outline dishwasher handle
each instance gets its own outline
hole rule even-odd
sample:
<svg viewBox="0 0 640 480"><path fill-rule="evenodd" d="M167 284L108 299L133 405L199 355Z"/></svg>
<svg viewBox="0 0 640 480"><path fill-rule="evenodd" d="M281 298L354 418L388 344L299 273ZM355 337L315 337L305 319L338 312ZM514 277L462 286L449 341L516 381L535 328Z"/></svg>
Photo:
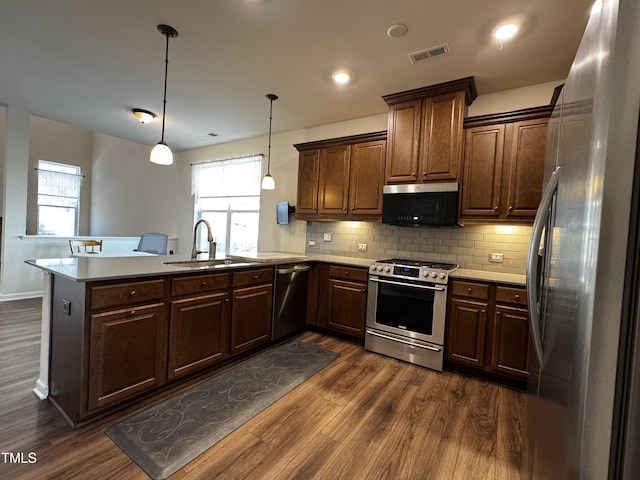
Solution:
<svg viewBox="0 0 640 480"><path fill-rule="evenodd" d="M310 270L310 267L306 265L295 265L295 266L288 268L277 268L277 274L280 275L303 272Z"/></svg>

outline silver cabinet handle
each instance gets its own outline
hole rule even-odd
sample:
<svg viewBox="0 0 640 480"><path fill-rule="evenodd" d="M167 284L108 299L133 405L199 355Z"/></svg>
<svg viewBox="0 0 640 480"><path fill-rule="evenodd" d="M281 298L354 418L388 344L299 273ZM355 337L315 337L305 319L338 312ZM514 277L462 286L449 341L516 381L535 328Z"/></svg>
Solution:
<svg viewBox="0 0 640 480"><path fill-rule="evenodd" d="M379 279L379 278L372 277L368 280L378 283L383 283L396 285L408 287L413 288L424 289L436 291L445 291L445 288L437 287L433 287L426 285L418 285L400 282Z"/></svg>
<svg viewBox="0 0 640 480"><path fill-rule="evenodd" d="M439 352L443 349L435 347L426 345L417 344L407 341L399 339L395 337L388 336L377 332L370 329L367 329L366 333L375 336L411 346L437 352Z"/></svg>
<svg viewBox="0 0 640 480"><path fill-rule="evenodd" d="M530 320L530 329L532 336L535 352L540 366L543 366L543 347L540 328L540 316L537 303L538 297L538 286L539 280L536 273L537 261L543 230L548 221L549 215L549 210L552 204L554 196L557 190L560 167L558 167L552 174L543 193L539 207L537 211L532 230L531 239L527 256L526 269L526 287L528 299L528 308ZM550 248L550 245L545 245L545 248Z"/></svg>

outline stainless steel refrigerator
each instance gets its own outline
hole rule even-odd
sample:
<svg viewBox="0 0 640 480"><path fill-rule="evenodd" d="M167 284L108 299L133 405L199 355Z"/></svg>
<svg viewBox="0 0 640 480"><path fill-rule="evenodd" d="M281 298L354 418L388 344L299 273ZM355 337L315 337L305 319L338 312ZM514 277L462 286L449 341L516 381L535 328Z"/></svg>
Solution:
<svg viewBox="0 0 640 480"><path fill-rule="evenodd" d="M529 388L529 440L523 455L523 477L537 480L640 478L638 437L640 433L639 410L640 390L636 376L640 371L637 336L640 265L638 258L638 171L638 121L640 110L640 0L597 0L594 5L584 36L550 121L543 197L534 225L527 261L527 285L532 336L534 345Z"/></svg>

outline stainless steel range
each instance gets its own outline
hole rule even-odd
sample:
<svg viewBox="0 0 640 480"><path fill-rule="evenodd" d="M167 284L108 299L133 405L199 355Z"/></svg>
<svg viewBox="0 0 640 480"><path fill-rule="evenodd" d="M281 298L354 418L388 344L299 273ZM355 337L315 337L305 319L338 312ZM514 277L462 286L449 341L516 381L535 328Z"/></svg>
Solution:
<svg viewBox="0 0 640 480"><path fill-rule="evenodd" d="M365 349L436 370L443 371L445 321L447 301L447 286L449 274L457 269L459 265L441 262L392 259L376 261L370 266L365 340Z"/></svg>

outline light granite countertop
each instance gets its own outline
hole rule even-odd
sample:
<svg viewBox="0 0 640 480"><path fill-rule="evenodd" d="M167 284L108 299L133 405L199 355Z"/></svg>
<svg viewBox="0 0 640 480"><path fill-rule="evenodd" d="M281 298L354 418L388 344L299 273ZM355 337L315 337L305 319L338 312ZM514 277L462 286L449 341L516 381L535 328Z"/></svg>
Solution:
<svg viewBox="0 0 640 480"><path fill-rule="evenodd" d="M511 274L477 270L459 269L449 275L450 278L457 279L482 280L491 282L512 284L522 286L526 285L526 279L525 275Z"/></svg>
<svg viewBox="0 0 640 480"><path fill-rule="evenodd" d="M75 281L93 281L132 277L139 277L174 274L191 274L196 272L228 270L252 266L269 265L306 261L330 263L368 268L374 259L318 254L305 255L300 253L280 252L262 252L257 255L238 258L231 256L236 263L194 267L171 265L166 262L177 262L190 260L186 257L178 255L152 256L130 256L124 257L102 256L72 257L26 260L25 262L49 273L60 275ZM524 275L464 269L459 269L449 275L453 278L490 281L524 286L526 283Z"/></svg>

